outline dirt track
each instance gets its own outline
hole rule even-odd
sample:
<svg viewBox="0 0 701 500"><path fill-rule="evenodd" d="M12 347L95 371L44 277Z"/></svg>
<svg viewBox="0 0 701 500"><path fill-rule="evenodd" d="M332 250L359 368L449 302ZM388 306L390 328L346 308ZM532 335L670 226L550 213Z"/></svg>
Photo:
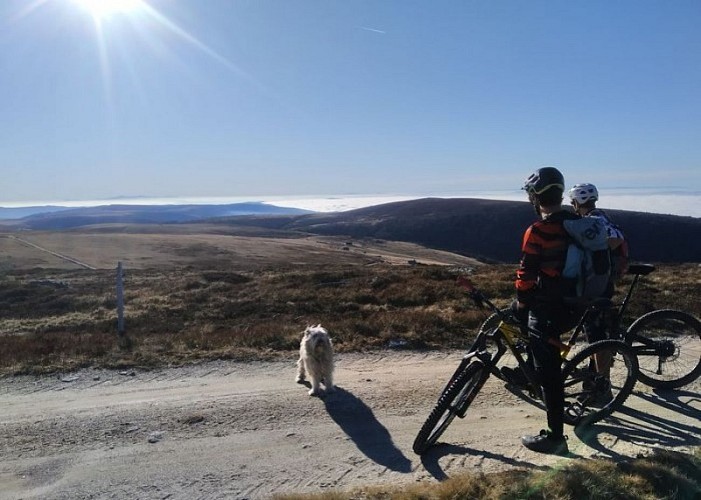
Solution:
<svg viewBox="0 0 701 500"><path fill-rule="evenodd" d="M350 488L361 485L436 481L464 471L494 471L514 467L535 468L565 465L571 459L534 454L521 446L518 437L542 428L545 413L507 391L498 381L492 378L463 421L454 422L438 446L421 459L412 453L411 444L445 380L457 363L460 353L430 354L387 352L382 354L338 356L336 377L339 389L323 399L308 397L305 387L294 383L294 358L284 362L249 363L219 362L153 372L113 372L88 370L62 377L40 378L22 377L0 380L0 499L151 498L187 499L200 498L266 498L277 492L313 492L328 488ZM571 457L605 456L621 459L658 446L682 451L701 444L699 382L681 391L656 394L638 383L625 411L579 435L568 429Z"/></svg>

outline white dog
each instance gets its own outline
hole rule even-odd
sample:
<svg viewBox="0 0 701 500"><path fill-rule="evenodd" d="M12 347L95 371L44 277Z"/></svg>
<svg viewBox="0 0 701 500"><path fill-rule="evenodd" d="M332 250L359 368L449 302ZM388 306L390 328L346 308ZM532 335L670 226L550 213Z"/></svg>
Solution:
<svg viewBox="0 0 701 500"><path fill-rule="evenodd" d="M297 370L296 383L302 383L305 379L306 374L310 377L311 387L308 394L312 396L320 394L320 383L323 382L327 392L333 392L334 388L333 379L333 373L334 367L332 342L326 329L320 325L314 326L306 327L300 346L300 357L297 363Z"/></svg>

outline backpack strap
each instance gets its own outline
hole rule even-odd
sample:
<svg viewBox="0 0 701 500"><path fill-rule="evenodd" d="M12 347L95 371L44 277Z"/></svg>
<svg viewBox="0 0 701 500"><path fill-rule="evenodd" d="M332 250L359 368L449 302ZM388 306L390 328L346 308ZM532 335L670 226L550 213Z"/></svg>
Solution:
<svg viewBox="0 0 701 500"><path fill-rule="evenodd" d="M563 226L578 246L591 251L608 250L608 238L606 228L603 220L595 216L591 216L563 221Z"/></svg>

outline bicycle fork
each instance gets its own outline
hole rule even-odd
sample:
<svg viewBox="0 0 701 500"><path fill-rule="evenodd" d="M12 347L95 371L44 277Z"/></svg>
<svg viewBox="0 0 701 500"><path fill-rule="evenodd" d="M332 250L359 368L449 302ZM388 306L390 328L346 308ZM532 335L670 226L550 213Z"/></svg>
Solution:
<svg viewBox="0 0 701 500"><path fill-rule="evenodd" d="M466 393L462 394L460 398L458 398L454 407L454 414L460 418L464 418L470 405L480 391L484 384L491 374L489 368L487 368L483 361L476 357L473 362L482 365L480 372L480 377L476 384L466 384Z"/></svg>

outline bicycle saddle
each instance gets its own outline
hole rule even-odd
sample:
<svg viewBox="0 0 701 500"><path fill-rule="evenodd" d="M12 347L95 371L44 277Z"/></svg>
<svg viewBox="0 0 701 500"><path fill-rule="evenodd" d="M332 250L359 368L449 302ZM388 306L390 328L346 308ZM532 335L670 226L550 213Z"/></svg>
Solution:
<svg viewBox="0 0 701 500"><path fill-rule="evenodd" d="M633 264L629 265L627 273L637 275L645 275L649 274L655 270L655 266L650 264Z"/></svg>
<svg viewBox="0 0 701 500"><path fill-rule="evenodd" d="M564 303L568 305L575 306L583 308L588 308L605 309L613 307L614 303L611 299L602 297L598 298L589 299L580 297L564 297Z"/></svg>

